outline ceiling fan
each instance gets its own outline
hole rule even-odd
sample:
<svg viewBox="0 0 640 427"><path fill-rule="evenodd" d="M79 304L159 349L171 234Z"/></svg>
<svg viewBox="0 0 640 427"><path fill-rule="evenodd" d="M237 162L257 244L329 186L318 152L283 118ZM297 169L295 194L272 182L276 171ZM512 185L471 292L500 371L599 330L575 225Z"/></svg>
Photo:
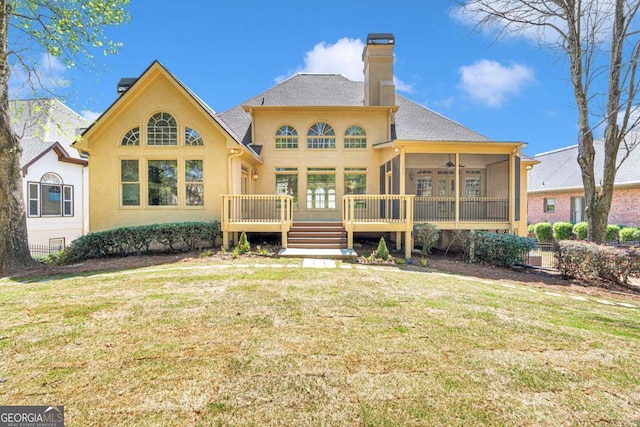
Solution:
<svg viewBox="0 0 640 427"><path fill-rule="evenodd" d="M448 168L455 167L456 163L451 161L451 156L449 153L448 158L448 162L444 165ZM466 166L462 165L459 165L460 168L464 168Z"/></svg>

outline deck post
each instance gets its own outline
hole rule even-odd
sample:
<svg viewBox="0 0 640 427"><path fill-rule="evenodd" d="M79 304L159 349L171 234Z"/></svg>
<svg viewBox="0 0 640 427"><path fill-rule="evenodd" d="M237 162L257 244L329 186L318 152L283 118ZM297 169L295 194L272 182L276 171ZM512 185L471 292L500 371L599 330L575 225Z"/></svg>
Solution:
<svg viewBox="0 0 640 427"><path fill-rule="evenodd" d="M225 250L229 250L230 249L229 244L229 232L225 230L223 230L223 246Z"/></svg>
<svg viewBox="0 0 640 427"><path fill-rule="evenodd" d="M405 239L404 246L405 250L404 255L405 255L405 259L407 259L411 258L411 253L413 248L412 243L412 235L411 231L406 231L405 234Z"/></svg>

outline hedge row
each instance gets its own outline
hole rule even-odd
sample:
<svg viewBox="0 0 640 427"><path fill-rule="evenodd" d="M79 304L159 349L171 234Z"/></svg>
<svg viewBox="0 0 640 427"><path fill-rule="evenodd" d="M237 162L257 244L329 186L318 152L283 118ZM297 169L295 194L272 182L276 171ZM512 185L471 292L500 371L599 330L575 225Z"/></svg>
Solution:
<svg viewBox="0 0 640 427"><path fill-rule="evenodd" d="M559 269L563 277L580 279L588 283L595 283L599 280L605 280L621 284L627 284L630 277L640 277L640 251L635 248L626 249L603 245L599 245L589 242L564 240L557 243L556 254Z"/></svg>
<svg viewBox="0 0 640 427"><path fill-rule="evenodd" d="M188 222L159 224L125 227L87 234L78 238L62 251L49 256L47 262L54 264L63 264L82 261L88 259L94 259L148 252L155 246L160 246L159 252L170 252L178 250L193 250L204 247L214 246L217 239L220 235L220 224L217 220L213 222Z"/></svg>
<svg viewBox="0 0 640 427"><path fill-rule="evenodd" d="M535 224L530 224L527 229L530 235L535 235L537 241L544 242L575 239L580 240L586 240L588 235L588 226L587 222L581 222L573 224L569 222L557 222L552 225L548 221ZM606 236L606 240L611 241L622 240L621 234L621 227L617 225L607 225ZM640 237L640 231L638 231L637 237ZM637 239L626 239L629 240L639 240Z"/></svg>
<svg viewBox="0 0 640 427"><path fill-rule="evenodd" d="M523 264L530 250L536 247L535 242L532 238L518 236L506 233L482 232L477 232L474 241L475 250L473 252L476 259L482 262L492 265L502 267L510 267L514 265Z"/></svg>

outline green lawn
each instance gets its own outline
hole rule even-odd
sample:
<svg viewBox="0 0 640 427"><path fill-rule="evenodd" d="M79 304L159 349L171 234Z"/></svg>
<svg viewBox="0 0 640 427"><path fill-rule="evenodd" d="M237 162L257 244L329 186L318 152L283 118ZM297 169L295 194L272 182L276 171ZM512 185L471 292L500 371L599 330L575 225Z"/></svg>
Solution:
<svg viewBox="0 0 640 427"><path fill-rule="evenodd" d="M208 265L196 261L137 270L53 279L41 278L29 283L0 279L0 405L65 405L66 426L155 426L159 425L320 426L557 426L580 425L640 426L640 310L564 293L437 274L374 268L305 269L283 265L283 261L260 258L217 262Z"/></svg>

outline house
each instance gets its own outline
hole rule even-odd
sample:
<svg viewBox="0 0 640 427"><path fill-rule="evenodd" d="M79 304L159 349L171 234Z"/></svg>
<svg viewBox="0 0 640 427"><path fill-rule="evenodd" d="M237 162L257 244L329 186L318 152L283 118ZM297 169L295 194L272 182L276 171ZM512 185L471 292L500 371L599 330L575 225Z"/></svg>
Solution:
<svg viewBox="0 0 640 427"><path fill-rule="evenodd" d="M338 74L298 74L225 112L217 113L158 62L154 62L137 78L120 80L117 99L84 133L75 147L89 157L90 205L90 231L97 231L128 225L191 220L220 220L225 247L242 231L280 233L283 248L305 245L292 232L308 233L306 245L314 245L313 233L328 224L337 225L345 237L341 244L352 249L355 233L389 233L408 256L412 246L411 233L414 223L429 222L444 230L444 245L451 229L500 230L524 235L526 231L526 172L532 161L521 155L522 142L500 142L491 140L396 93L393 78L394 38L393 34L369 34L363 54L364 82L352 81Z"/></svg>
<svg viewBox="0 0 640 427"><path fill-rule="evenodd" d="M528 219L531 223L568 221L573 223L586 221L584 191L581 171L577 162L578 146L574 145L534 156L534 159L540 162L528 175ZM609 224L640 226L640 150L631 150L629 157L620 166L616 175L611 209L609 215ZM596 182L602 182L604 146L602 140L596 140L594 144L595 152ZM622 149L618 156L618 164L623 155Z"/></svg>
<svg viewBox="0 0 640 427"><path fill-rule="evenodd" d="M21 141L22 152L21 163L23 178L23 197L26 205L28 240L31 245L44 246L55 248L63 247L89 230L88 209L86 205L87 181L87 160L80 158L76 150L71 147L79 129L89 126L89 122L56 99L34 99L10 101L10 111L13 127Z"/></svg>

